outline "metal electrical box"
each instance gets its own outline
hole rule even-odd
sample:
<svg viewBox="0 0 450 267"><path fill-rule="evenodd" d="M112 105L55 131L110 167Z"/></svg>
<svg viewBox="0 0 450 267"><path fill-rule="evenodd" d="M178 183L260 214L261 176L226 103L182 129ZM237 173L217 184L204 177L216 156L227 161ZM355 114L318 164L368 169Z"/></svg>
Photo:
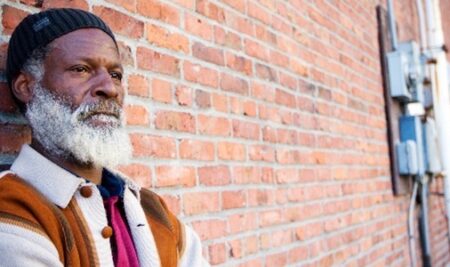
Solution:
<svg viewBox="0 0 450 267"><path fill-rule="evenodd" d="M413 42L400 43L397 50L387 53L387 57L390 91L392 97L402 102L423 102L423 78L422 63L420 57L420 52L417 43Z"/></svg>
<svg viewBox="0 0 450 267"><path fill-rule="evenodd" d="M399 119L400 144L397 144L396 149L397 150L398 162L399 171L401 175L423 175L425 172L425 165L424 144L423 139L422 126L420 118L416 116L409 116L401 116Z"/></svg>

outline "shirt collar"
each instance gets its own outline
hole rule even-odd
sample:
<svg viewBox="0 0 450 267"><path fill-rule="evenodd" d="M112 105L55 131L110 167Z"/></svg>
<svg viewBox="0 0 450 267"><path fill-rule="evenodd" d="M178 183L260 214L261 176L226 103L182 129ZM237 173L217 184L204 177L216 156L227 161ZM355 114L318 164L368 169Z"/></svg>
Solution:
<svg viewBox="0 0 450 267"><path fill-rule="evenodd" d="M62 208L66 208L75 192L82 183L85 183L85 180L73 174L57 165L26 144L24 144L18 156L11 167L11 170L34 187L52 202Z"/></svg>

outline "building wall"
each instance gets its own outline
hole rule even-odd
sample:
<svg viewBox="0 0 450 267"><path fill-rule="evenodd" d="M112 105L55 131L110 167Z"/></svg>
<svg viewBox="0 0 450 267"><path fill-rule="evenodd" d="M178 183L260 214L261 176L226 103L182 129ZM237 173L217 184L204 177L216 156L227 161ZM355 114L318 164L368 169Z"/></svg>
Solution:
<svg viewBox="0 0 450 267"><path fill-rule="evenodd" d="M0 0L0 69L4 69L7 44L12 30L26 14L57 6L69 6L90 10L102 17L117 35L126 72L124 83L129 95L126 108L128 129L134 149L133 163L119 168L144 186L149 187L164 196L172 210L185 222L193 226L203 241L204 255L214 266L409 266L407 227L408 195L394 196L391 185L376 14L377 0L356 1L294 0L106 0L30 0L12 1ZM22 143L31 141L31 132L24 119L19 116L2 75L0 87L0 163L7 164L12 162ZM433 260L437 267L449 262L448 242L441 195L434 194L430 197ZM417 39L417 23L414 0L395 0L400 40ZM442 192L442 180L433 181L433 192Z"/></svg>

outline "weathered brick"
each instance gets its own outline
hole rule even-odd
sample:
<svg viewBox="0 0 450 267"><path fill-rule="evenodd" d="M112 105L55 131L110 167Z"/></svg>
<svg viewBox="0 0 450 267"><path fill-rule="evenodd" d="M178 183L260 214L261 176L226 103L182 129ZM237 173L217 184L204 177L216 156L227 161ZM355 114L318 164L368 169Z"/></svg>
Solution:
<svg viewBox="0 0 450 267"><path fill-rule="evenodd" d="M260 44L254 41L249 39L245 39L244 42L244 46L246 54L250 56L250 57L254 57L261 60L266 61L270 60L269 59L269 50Z"/></svg>
<svg viewBox="0 0 450 267"><path fill-rule="evenodd" d="M214 186L230 184L231 180L231 177L229 167L221 165L222 166L207 166L198 168L198 172L200 184L202 184L210 186Z"/></svg>
<svg viewBox="0 0 450 267"><path fill-rule="evenodd" d="M215 43L228 47L232 49L239 50L242 48L242 39L239 35L229 31L224 30L222 27L218 26L214 26L214 37Z"/></svg>
<svg viewBox="0 0 450 267"><path fill-rule="evenodd" d="M152 82L152 99L159 102L167 103L171 103L172 101L172 84L169 82L164 80L158 79L153 79Z"/></svg>
<svg viewBox="0 0 450 267"><path fill-rule="evenodd" d="M135 12L136 10L136 0L107 0L107 1L117 5L126 9L131 12Z"/></svg>
<svg viewBox="0 0 450 267"><path fill-rule="evenodd" d="M247 122L235 120L232 121L233 129L233 136L248 139L260 140L260 128L258 124L254 123Z"/></svg>
<svg viewBox="0 0 450 267"><path fill-rule="evenodd" d="M86 0L43 0L42 3L42 7L43 9L56 8L75 8L87 10L88 9L88 5Z"/></svg>
<svg viewBox="0 0 450 267"><path fill-rule="evenodd" d="M134 133L130 135L131 142L133 146L133 155L139 157L148 156L152 157L165 158L176 158L176 147L175 140L171 138L148 135Z"/></svg>
<svg viewBox="0 0 450 267"><path fill-rule="evenodd" d="M189 52L189 39L183 35L178 33L174 33L167 29L153 24L146 24L146 37L149 42L158 46L176 51L187 53Z"/></svg>
<svg viewBox="0 0 450 267"><path fill-rule="evenodd" d="M193 56L205 61L219 65L224 65L224 55L223 50L211 47L206 46L199 42L195 42L192 46L192 52Z"/></svg>
<svg viewBox="0 0 450 267"><path fill-rule="evenodd" d="M208 247L208 251L210 256L210 264L218 264L223 263L226 261L227 255L227 250L225 244L226 243L219 243L217 244L213 244Z"/></svg>
<svg viewBox="0 0 450 267"><path fill-rule="evenodd" d="M242 208L246 206L246 195L244 192L240 191L225 191L223 192L222 193L222 209L227 209Z"/></svg>
<svg viewBox="0 0 450 267"><path fill-rule="evenodd" d="M148 125L149 121L149 115L147 110L145 107L137 105L127 105L125 109L126 117L126 121L127 125Z"/></svg>
<svg viewBox="0 0 450 267"><path fill-rule="evenodd" d="M141 47L137 47L137 64L139 68L156 72L175 76L179 76L180 71L178 65L180 61L176 58L169 55L163 54L147 48Z"/></svg>
<svg viewBox="0 0 450 267"><path fill-rule="evenodd" d="M213 93L212 96L212 103L215 110L222 112L227 112L228 110L228 98L224 95L216 93Z"/></svg>
<svg viewBox="0 0 450 267"><path fill-rule="evenodd" d="M218 152L218 159L229 160L241 161L245 160L246 156L246 150L245 145L237 143L227 142L219 142L217 146Z"/></svg>
<svg viewBox="0 0 450 267"><path fill-rule="evenodd" d="M119 166L118 170L126 175L136 182L141 186L145 188L147 188L151 186L152 175L151 170L148 166L142 164L138 164L134 163L135 164L123 165Z"/></svg>
<svg viewBox="0 0 450 267"><path fill-rule="evenodd" d="M137 39L143 36L144 30L144 23L134 18L110 8L98 6L93 7L93 12L103 19L116 33L124 35L134 39Z"/></svg>
<svg viewBox="0 0 450 267"><path fill-rule="evenodd" d="M184 132L188 132L195 133L195 123L196 125L195 119L191 114L182 112L168 111L159 111L156 113L155 126L157 129L177 131Z"/></svg>
<svg viewBox="0 0 450 267"><path fill-rule="evenodd" d="M193 102L193 96L192 89L185 86L180 86L177 86L175 94L175 96L179 105L184 106L192 106ZM199 124L200 126L200 121Z"/></svg>
<svg viewBox="0 0 450 267"><path fill-rule="evenodd" d="M196 184L196 179L195 168L193 167L177 166L164 165L155 167L155 174L156 180L155 185L158 187L176 186L191 187Z"/></svg>
<svg viewBox="0 0 450 267"><path fill-rule="evenodd" d="M148 17L166 22L170 24L178 26L180 23L180 15L179 11L175 8L160 1L156 0L137 0L137 12L142 15Z"/></svg>
<svg viewBox="0 0 450 267"><path fill-rule="evenodd" d="M184 61L183 66L184 78L188 81L189 81L216 88L218 87L219 81L218 73L216 70L201 66L201 65L190 63L192 62Z"/></svg>
<svg viewBox="0 0 450 267"><path fill-rule="evenodd" d="M230 119L218 117L212 117L204 115L200 115L197 117L198 123L198 129L199 133L209 135L226 136L230 136L231 134L231 124L229 120Z"/></svg>
<svg viewBox="0 0 450 267"><path fill-rule="evenodd" d="M148 80L143 76L139 75L130 75L128 79L128 94L133 95L145 97L147 97L150 95L149 92L149 88L150 88Z"/></svg>
<svg viewBox="0 0 450 267"><path fill-rule="evenodd" d="M24 11L10 6L4 5L2 7L2 13L3 11L2 18L3 32L6 34L10 35L16 27L29 13L28 13Z"/></svg>
<svg viewBox="0 0 450 267"><path fill-rule="evenodd" d="M188 13L185 13L185 25L184 27L187 32L191 33L200 37L205 40L212 41L214 36L214 27L205 20L197 16L192 15Z"/></svg>
<svg viewBox="0 0 450 267"><path fill-rule="evenodd" d="M192 193L187 193L183 194L183 208L185 213L190 215L206 213L220 211L219 198L219 192L194 192ZM200 237L206 237L211 238L205 230L203 233L199 233Z"/></svg>
<svg viewBox="0 0 450 267"><path fill-rule="evenodd" d="M226 52L225 56L226 58L226 66L234 70L244 73L248 75L251 75L253 70L252 69L252 63L250 60L232 53Z"/></svg>
<svg viewBox="0 0 450 267"><path fill-rule="evenodd" d="M202 108L207 108L211 107L211 97L210 93L201 90L197 90L195 93L195 101L197 105L197 107Z"/></svg>
<svg viewBox="0 0 450 267"><path fill-rule="evenodd" d="M207 0L196 0L196 11L201 14L207 17L217 21L220 23L223 23L225 19L224 12L223 8L222 8L211 2Z"/></svg>
<svg viewBox="0 0 450 267"><path fill-rule="evenodd" d="M273 162L275 159L275 151L271 146L263 145L253 145L249 147L249 156L250 160L257 161L262 161Z"/></svg>
<svg viewBox="0 0 450 267"><path fill-rule="evenodd" d="M248 95L249 93L249 86L247 81L238 77L230 75L226 73L221 73L220 87L224 90L236 93L243 95Z"/></svg>
<svg viewBox="0 0 450 267"><path fill-rule="evenodd" d="M234 167L233 170L233 181L237 184L246 184L259 183L261 180L261 174L259 168L255 167Z"/></svg>
<svg viewBox="0 0 450 267"><path fill-rule="evenodd" d="M214 160L215 156L215 148L214 143L188 139L186 140L182 140L179 145L179 154L182 159L193 159L198 160L209 161Z"/></svg>
<svg viewBox="0 0 450 267"><path fill-rule="evenodd" d="M4 124L0 124L0 153L4 153L13 154L18 152L23 144L31 142L31 130L28 126L24 125Z"/></svg>

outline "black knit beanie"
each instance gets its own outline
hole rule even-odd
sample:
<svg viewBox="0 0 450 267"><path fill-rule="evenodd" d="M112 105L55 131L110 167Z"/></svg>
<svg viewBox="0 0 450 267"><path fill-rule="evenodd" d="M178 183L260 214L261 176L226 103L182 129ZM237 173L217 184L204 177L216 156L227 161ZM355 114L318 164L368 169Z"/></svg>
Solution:
<svg viewBox="0 0 450 267"><path fill-rule="evenodd" d="M11 87L12 80L19 74L24 64L32 54L35 49L44 47L55 39L61 36L82 28L96 28L101 30L108 34L114 41L117 45L114 35L108 26L97 16L84 10L67 8L60 8L56 9L50 9L34 14L28 16L17 26L12 35L8 47L6 69L6 76L8 84Z"/></svg>

